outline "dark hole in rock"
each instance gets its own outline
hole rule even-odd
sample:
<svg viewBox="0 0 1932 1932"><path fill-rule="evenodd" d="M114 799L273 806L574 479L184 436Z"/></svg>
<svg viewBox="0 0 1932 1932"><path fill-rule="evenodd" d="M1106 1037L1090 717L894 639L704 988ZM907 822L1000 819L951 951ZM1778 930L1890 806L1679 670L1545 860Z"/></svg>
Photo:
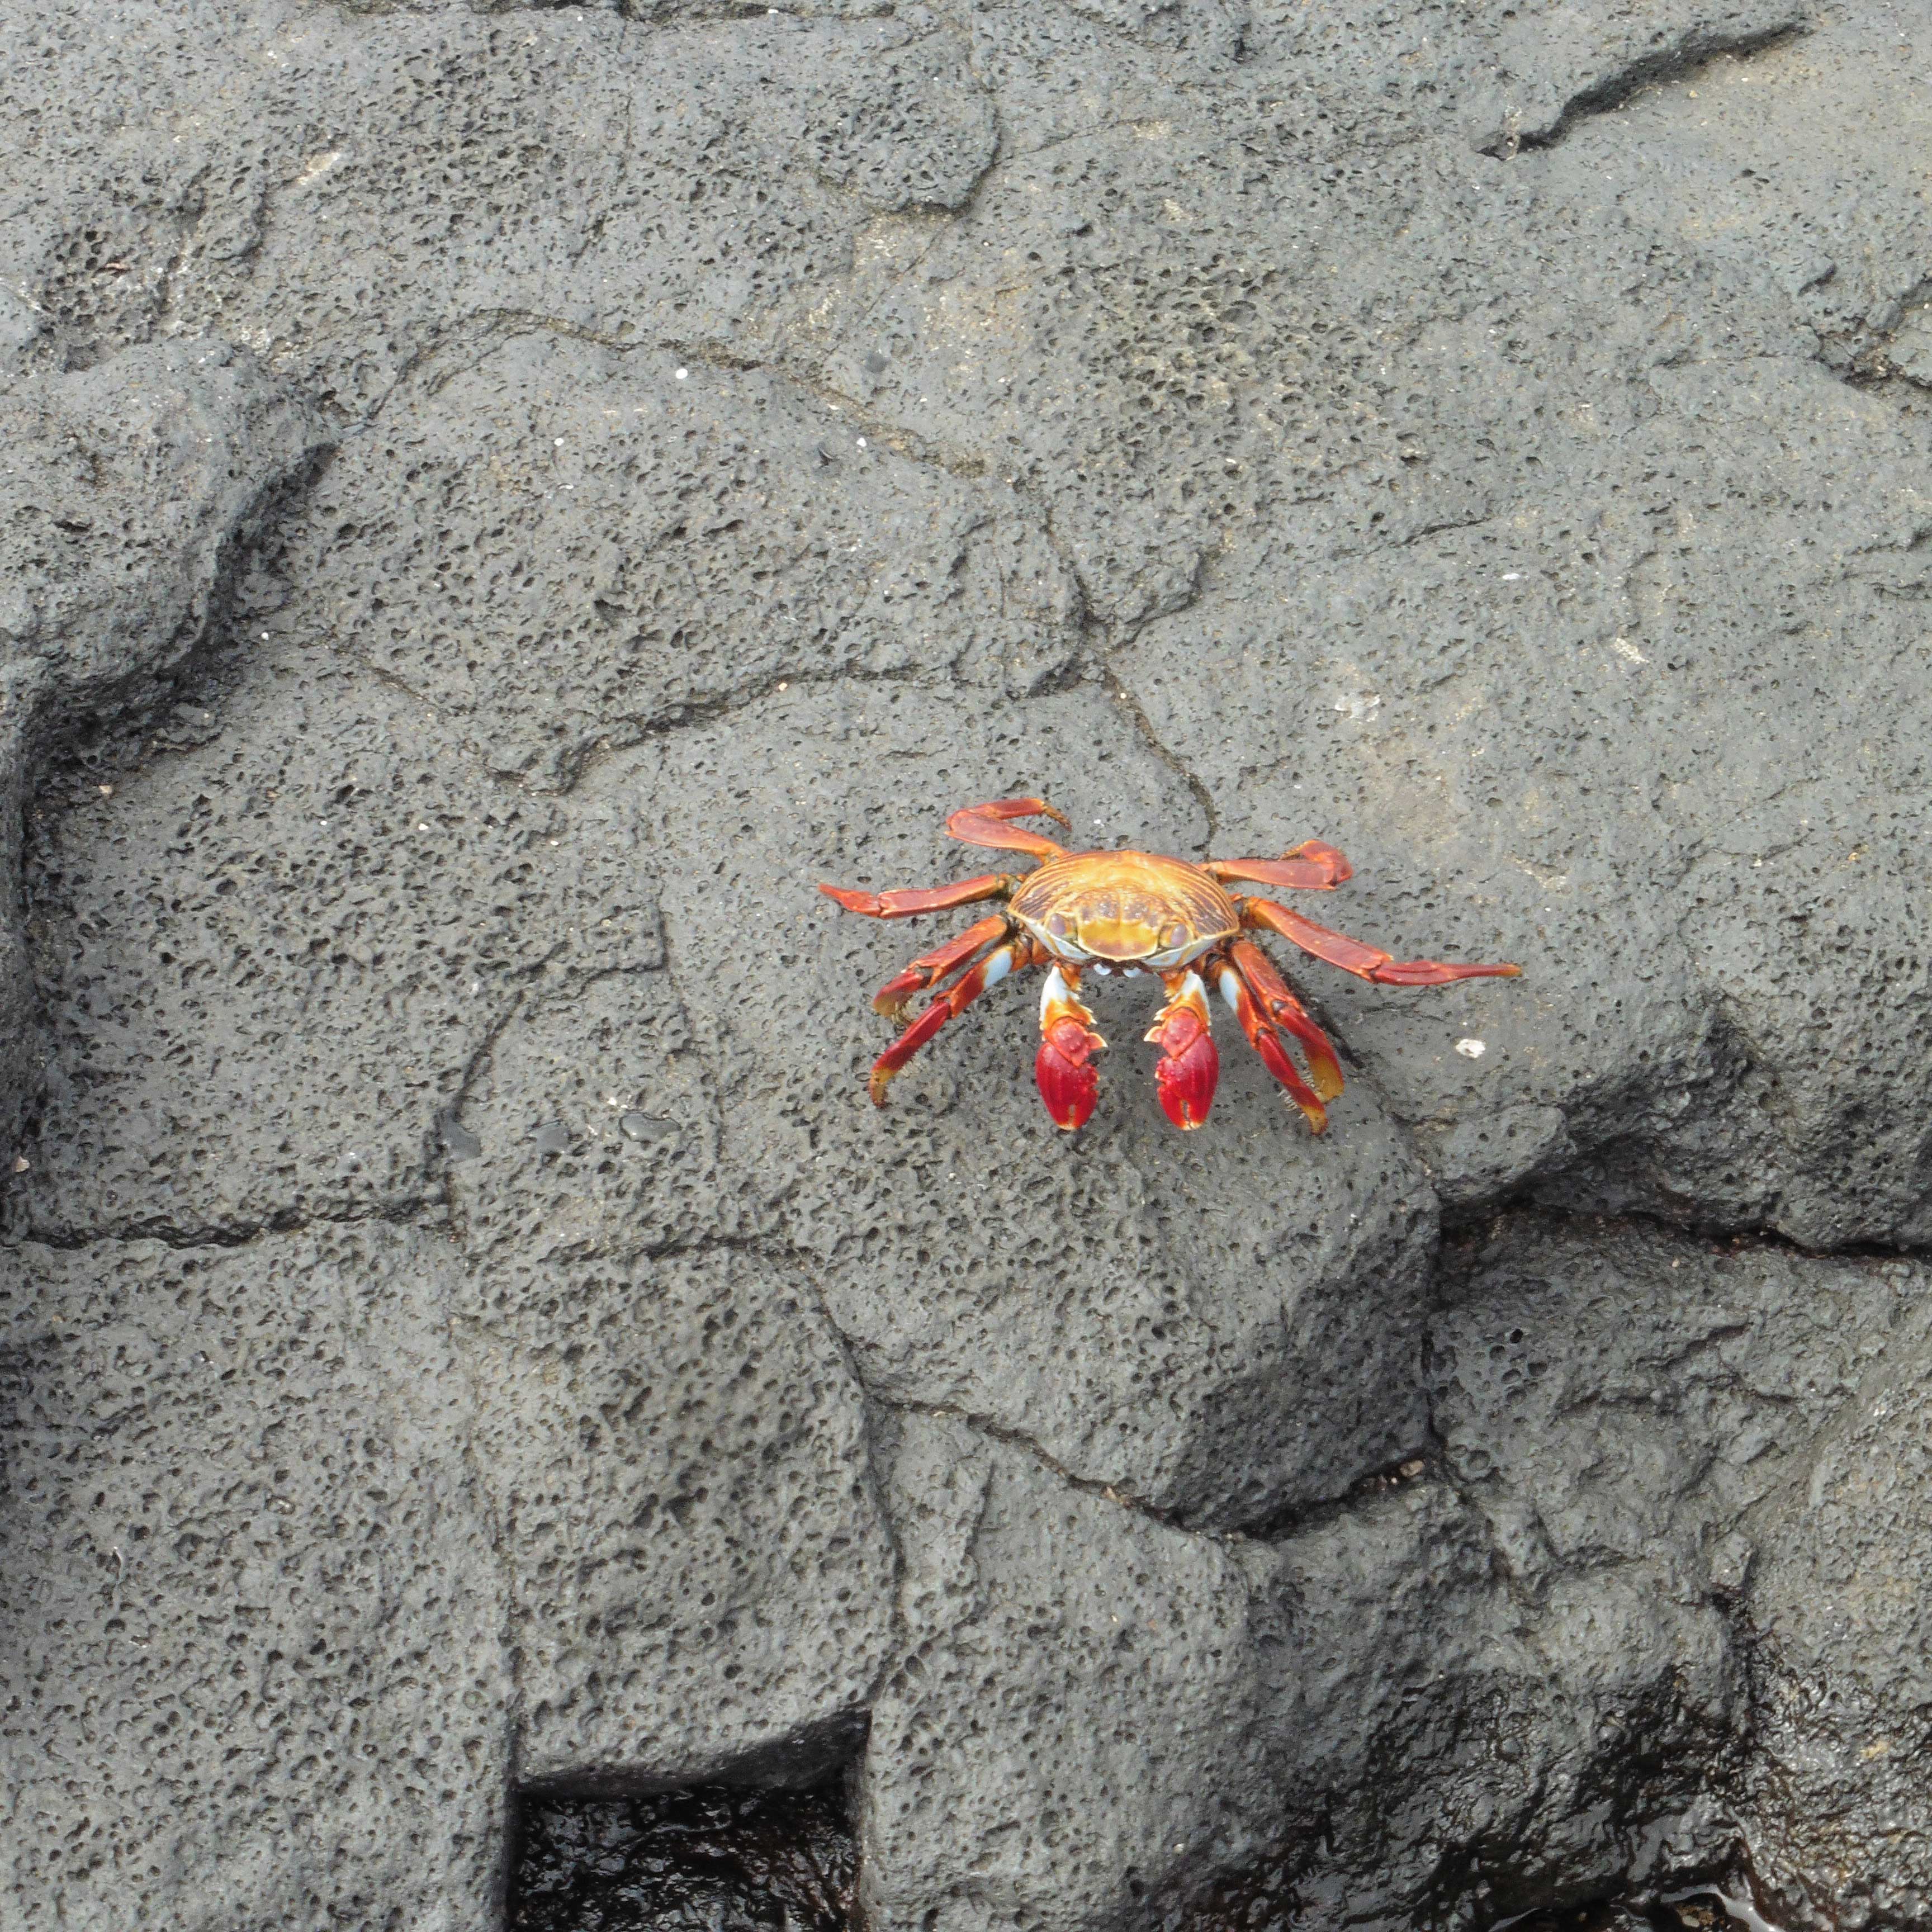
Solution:
<svg viewBox="0 0 1932 1932"><path fill-rule="evenodd" d="M1511 1932L1779 1932L1756 1911L1748 1881L1740 1877L1718 1886L1661 1897L1637 1895L1599 1901L1585 1906L1544 1911L1506 1922Z"/></svg>
<svg viewBox="0 0 1932 1932"><path fill-rule="evenodd" d="M857 1857L841 1777L797 1792L701 1786L651 1796L616 1799L526 1796L521 1807L509 1900L510 1932L844 1932L852 1924Z"/></svg>

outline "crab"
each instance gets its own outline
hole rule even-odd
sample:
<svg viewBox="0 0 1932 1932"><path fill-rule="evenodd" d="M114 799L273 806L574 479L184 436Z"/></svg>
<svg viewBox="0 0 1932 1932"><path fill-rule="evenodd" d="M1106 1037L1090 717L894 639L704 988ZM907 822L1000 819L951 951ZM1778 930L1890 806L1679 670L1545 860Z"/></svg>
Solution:
<svg viewBox="0 0 1932 1932"><path fill-rule="evenodd" d="M1156 1075L1160 1103L1175 1127L1191 1131L1206 1122L1219 1079L1219 1058L1210 1030L1209 987L1220 992L1256 1052L1316 1134L1328 1126L1326 1106L1344 1090L1335 1048L1250 934L1268 931L1313 957L1378 985L1434 986L1478 977L1518 976L1519 965L1402 960L1318 924L1274 900L1234 888L1253 884L1293 890L1331 890L1353 876L1349 861L1332 846L1310 839L1278 858L1190 861L1130 850L1071 850L1012 821L1035 816L1070 823L1042 798L1024 796L956 810L946 821L949 835L969 844L1024 853L1043 862L1029 874L990 873L945 886L869 892L821 884L820 889L850 912L890 920L995 900L1004 907L911 963L877 993L874 1009L900 1021L920 994L933 997L875 1062L868 1081L872 1101L883 1106L889 1084L946 1024L998 982L1022 968L1046 967L1035 1078L1051 1117L1063 1131L1080 1129L1094 1114L1100 1084L1094 1057L1106 1045L1079 994L1083 975L1160 977L1167 998L1146 1038L1162 1048ZM1292 1038L1306 1061L1305 1078L1287 1050Z"/></svg>

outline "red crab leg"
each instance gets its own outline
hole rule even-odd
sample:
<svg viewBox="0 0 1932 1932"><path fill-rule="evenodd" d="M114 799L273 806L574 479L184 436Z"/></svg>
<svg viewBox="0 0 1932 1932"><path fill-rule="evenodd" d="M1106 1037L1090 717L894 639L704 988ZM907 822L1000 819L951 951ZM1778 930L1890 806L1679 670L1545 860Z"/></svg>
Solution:
<svg viewBox="0 0 1932 1932"><path fill-rule="evenodd" d="M1065 848L1042 836L1006 824L1010 819L1036 815L1048 816L1064 826L1070 824L1064 815L1040 798L1020 798L984 803L956 811L947 818L946 831L955 838L979 846L1022 851L1044 860L1062 856Z"/></svg>
<svg viewBox="0 0 1932 1932"><path fill-rule="evenodd" d="M1054 1124L1066 1132L1077 1130L1090 1118L1097 1100L1098 1076L1090 1056L1106 1044L1093 1027L1093 1015L1077 998L1078 971L1055 963L1048 975L1042 994L1041 1015L1042 1040L1036 1060L1036 1082Z"/></svg>
<svg viewBox="0 0 1932 1932"><path fill-rule="evenodd" d="M818 889L849 911L880 919L896 919L948 909L988 898L1009 896L1016 881L1011 874L987 874L944 886L927 888L893 890L880 894L840 888L821 882Z"/></svg>
<svg viewBox="0 0 1932 1932"><path fill-rule="evenodd" d="M1006 935L1011 923L1004 914L992 914L944 944L920 956L880 989L872 1002L875 1010L896 1018L902 1016L911 998L943 982L965 966L979 950Z"/></svg>
<svg viewBox="0 0 1932 1932"><path fill-rule="evenodd" d="M1327 1116L1321 1099L1301 1078L1288 1057L1277 1032L1234 965L1224 958L1214 968L1220 990L1234 1014L1245 1034L1270 1071L1304 1114L1312 1131L1318 1134L1326 1130Z"/></svg>
<svg viewBox="0 0 1932 1932"><path fill-rule="evenodd" d="M1454 964L1429 959L1397 962L1388 953L1326 928L1286 908L1256 897L1244 901L1244 925L1270 929L1311 955L1372 982L1388 985L1433 986L1480 976L1518 976L1522 969L1515 964Z"/></svg>
<svg viewBox="0 0 1932 1932"><path fill-rule="evenodd" d="M1251 941L1240 938L1228 947L1230 959L1270 1022L1292 1034L1300 1044L1310 1067L1312 1088L1324 1102L1340 1096L1346 1083L1331 1042L1288 986L1271 959Z"/></svg>
<svg viewBox="0 0 1932 1932"><path fill-rule="evenodd" d="M1353 877L1353 866L1340 851L1319 841L1310 839L1278 860L1245 859L1208 862L1203 868L1222 883L1246 881L1303 890L1330 890Z"/></svg>
<svg viewBox="0 0 1932 1932"><path fill-rule="evenodd" d="M1168 998L1146 1038L1162 1046L1163 1057L1156 1069L1160 1103L1172 1123L1184 1131L1198 1128L1206 1121L1218 1082L1220 1059L1209 1030L1210 1013L1204 984L1198 972L1189 968L1162 975Z"/></svg>
<svg viewBox="0 0 1932 1932"><path fill-rule="evenodd" d="M1019 936L998 946L980 960L952 986L938 994L875 1062L869 1078L869 1094L874 1106L884 1106L887 1084L944 1024L1016 968L1028 964L1033 957L1031 940Z"/></svg>

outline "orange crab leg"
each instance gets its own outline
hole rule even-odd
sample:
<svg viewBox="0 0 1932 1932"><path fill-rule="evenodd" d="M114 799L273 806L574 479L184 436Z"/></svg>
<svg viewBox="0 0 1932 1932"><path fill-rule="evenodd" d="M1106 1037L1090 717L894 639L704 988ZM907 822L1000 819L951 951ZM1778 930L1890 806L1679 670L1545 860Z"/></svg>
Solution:
<svg viewBox="0 0 1932 1932"><path fill-rule="evenodd" d="M1175 1126L1184 1131L1196 1129L1206 1121L1218 1082L1220 1059L1209 1030L1210 1013L1204 984L1198 972L1189 968L1162 975L1169 998L1146 1038L1162 1046L1163 1056L1156 1069L1159 1096L1162 1108Z"/></svg>
<svg viewBox="0 0 1932 1932"><path fill-rule="evenodd" d="M1049 972L1043 989L1041 1011L1042 1042L1036 1059L1036 1082L1054 1124L1066 1132L1078 1129L1090 1118L1097 1100L1098 1075L1090 1057L1106 1044L1093 1026L1094 1016L1078 998L1078 971L1055 962Z"/></svg>
<svg viewBox="0 0 1932 1932"><path fill-rule="evenodd" d="M1352 866L1340 851L1318 840L1309 840L1276 860L1247 859L1206 862L1204 868L1222 883L1244 881L1303 890L1330 890L1354 876Z"/></svg>
<svg viewBox="0 0 1932 1932"><path fill-rule="evenodd" d="M1454 964L1429 959L1399 962L1388 953L1326 928L1286 908L1256 897L1243 902L1244 925L1271 930L1311 955L1372 982L1390 985L1433 986L1480 976L1519 976L1521 969L1515 964Z"/></svg>
<svg viewBox="0 0 1932 1932"><path fill-rule="evenodd" d="M1237 968L1224 958L1214 969L1218 986L1250 1042L1274 1077L1304 1114L1312 1132L1322 1133L1328 1124L1322 1099L1302 1080L1288 1057L1274 1025L1264 1013Z"/></svg>
<svg viewBox="0 0 1932 1932"><path fill-rule="evenodd" d="M983 803L954 812L946 820L946 830L952 838L979 846L1022 851L1044 860L1062 856L1065 848L1040 835L1008 824L1005 820L1036 815L1051 818L1065 826L1070 824L1063 814L1040 798L1020 798Z"/></svg>
<svg viewBox="0 0 1932 1932"><path fill-rule="evenodd" d="M1033 958L1032 941L1020 936L1000 945L972 966L953 986L934 997L922 1013L876 1060L871 1072L868 1089L874 1105L884 1106L887 1084L946 1022L1016 968L1029 964Z"/></svg>
<svg viewBox="0 0 1932 1932"><path fill-rule="evenodd" d="M1250 940L1239 938L1228 948L1230 960L1268 1017L1276 1026L1292 1034L1301 1046L1310 1068L1312 1087L1324 1102L1338 1098L1344 1089L1344 1077L1331 1042L1286 984L1271 959Z"/></svg>
<svg viewBox="0 0 1932 1932"><path fill-rule="evenodd" d="M896 919L949 909L989 898L1010 896L1015 882L1012 874L987 874L946 885L928 888L892 890L880 894L840 888L821 881L818 889L849 911L880 919Z"/></svg>
<svg viewBox="0 0 1932 1932"><path fill-rule="evenodd" d="M944 944L920 956L880 989L872 1002L875 1010L896 1018L903 1014L911 998L939 984L966 966L976 952L1008 934L1012 924L1004 914L992 914Z"/></svg>

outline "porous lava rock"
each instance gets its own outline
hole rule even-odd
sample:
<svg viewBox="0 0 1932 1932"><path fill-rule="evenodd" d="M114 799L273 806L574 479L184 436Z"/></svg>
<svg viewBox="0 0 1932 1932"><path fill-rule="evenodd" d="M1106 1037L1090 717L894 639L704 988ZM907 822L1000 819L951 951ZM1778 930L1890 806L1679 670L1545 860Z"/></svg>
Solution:
<svg viewBox="0 0 1932 1932"><path fill-rule="evenodd" d="M218 340L143 344L99 364L54 373L35 367L30 352L44 332L44 310L10 290L0 326L0 1136L10 1155L37 1082L32 1071L36 1003L18 916L22 898L21 825L45 761L158 709L224 614L240 556L274 504L305 479L328 444L320 419L247 356Z"/></svg>
<svg viewBox="0 0 1932 1932"><path fill-rule="evenodd" d="M1931 48L1874 0L1814 16L1782 0L1307 6L1280 0L940 0L920 6L64 0L9 11L0 103L0 510L7 1226L0 1347L0 1748L6 1925L489 1928L503 1921L518 1807L704 1807L683 1788L850 1790L866 1922L892 1928L1461 1927L1751 1870L1781 1925L1927 1926L1924 1408L1932 1107L1925 928L1932 278L1923 224ZM1342 1046L1349 1086L1316 1141L1228 1028L1210 1123L1177 1137L1155 1107L1140 987L1101 988L1102 1103L1078 1138L1058 1136L1030 1093L1031 1001L1002 988L946 1030L873 1109L872 991L942 928L854 920L814 888L926 884L986 868L942 836L952 807L1037 790L1090 842L1232 856L1330 839L1356 876L1311 910L1399 954L1520 961L1525 976L1419 992L1294 968Z"/></svg>

